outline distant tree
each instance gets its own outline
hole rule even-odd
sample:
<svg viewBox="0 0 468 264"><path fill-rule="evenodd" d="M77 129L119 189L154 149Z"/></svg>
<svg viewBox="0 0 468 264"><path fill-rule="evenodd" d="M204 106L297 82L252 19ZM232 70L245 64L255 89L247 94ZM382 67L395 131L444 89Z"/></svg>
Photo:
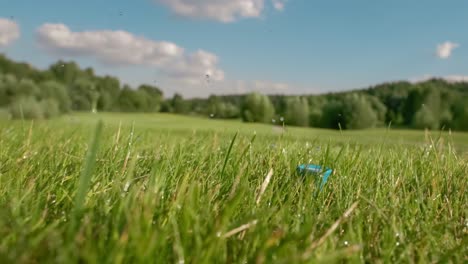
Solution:
<svg viewBox="0 0 468 264"><path fill-rule="evenodd" d="M39 103L42 110L43 116L48 119L53 118L59 116L61 112L60 111L59 103L53 98L48 98L43 100Z"/></svg>
<svg viewBox="0 0 468 264"><path fill-rule="evenodd" d="M309 110L309 126L314 127L319 127L321 126L321 122L323 114L322 109L315 108L311 110Z"/></svg>
<svg viewBox="0 0 468 264"><path fill-rule="evenodd" d="M4 55L0 54L0 73L10 74L14 76L19 80L23 79L27 79L31 80L35 82L39 81L44 80L43 73L30 65L26 63L16 62L9 59Z"/></svg>
<svg viewBox="0 0 468 264"><path fill-rule="evenodd" d="M327 128L336 129L340 129L340 128L344 129L345 122L343 114L343 104L341 101L337 100L332 100L327 104L325 105L322 111L322 114L320 122L320 127Z"/></svg>
<svg viewBox="0 0 468 264"><path fill-rule="evenodd" d="M163 99L163 95L162 91L158 88L153 86L147 85L140 85L137 90L143 93L144 93L147 102L146 103L147 109L145 109L145 111L150 112L156 112L160 111L161 105Z"/></svg>
<svg viewBox="0 0 468 264"><path fill-rule="evenodd" d="M385 124L392 123L392 125L400 126L404 124L403 111L403 107L409 107L404 105L408 96L408 92L415 86L411 83L406 81L400 81L398 82L392 82L380 84L365 90L365 94L366 93L375 97L386 106L387 110L385 120ZM377 112L379 119L379 123L381 123L380 111L374 107L373 107ZM411 118L414 112L412 112L408 118ZM410 119L408 122L410 123Z"/></svg>
<svg viewBox="0 0 468 264"><path fill-rule="evenodd" d="M160 111L164 113L172 113L173 111L172 105L171 103L172 99L168 99L170 100L165 100L162 102Z"/></svg>
<svg viewBox="0 0 468 264"><path fill-rule="evenodd" d="M88 79L86 75L75 62L68 62L62 61L60 60L50 66L48 70L53 75L56 80L65 84L70 85L80 78L87 79Z"/></svg>
<svg viewBox="0 0 468 264"><path fill-rule="evenodd" d="M421 102L421 104L417 110L414 114L412 122L413 127L421 129L423 128L434 129L439 129L440 125L440 113L441 109L440 94L440 90L435 86L433 81L428 83L424 83L419 85L420 88L419 93L421 97L418 99L418 103Z"/></svg>
<svg viewBox="0 0 468 264"><path fill-rule="evenodd" d="M440 90L436 85L432 84L425 89L424 94L424 106L430 110L435 120L435 122L434 126L438 129L440 124L441 104L441 94Z"/></svg>
<svg viewBox="0 0 468 264"><path fill-rule="evenodd" d="M96 89L94 84L90 79L80 78L73 82L70 86L69 92L72 104L72 109L82 111L93 111L97 105L97 101L98 97Z"/></svg>
<svg viewBox="0 0 468 264"><path fill-rule="evenodd" d="M343 102L343 106L344 124L343 128L348 129L361 129L370 128L376 126L378 122L377 114L370 103L367 98L361 95L355 93L347 96Z"/></svg>
<svg viewBox="0 0 468 264"><path fill-rule="evenodd" d="M270 100L267 96L257 93L249 93L246 97L242 107L242 119L246 122L259 122L268 123L272 120L274 113L274 109L272 104Z"/></svg>
<svg viewBox="0 0 468 264"><path fill-rule="evenodd" d="M44 114L43 109L41 105L37 100L37 99L32 96L22 96L14 99L14 101L10 104L9 108L9 112L13 118L18 119L40 119L44 118Z"/></svg>
<svg viewBox="0 0 468 264"><path fill-rule="evenodd" d="M300 126L308 126L309 122L309 104L306 98L303 98L296 96L287 99L287 104L285 118L285 123L289 125Z"/></svg>
<svg viewBox="0 0 468 264"><path fill-rule="evenodd" d="M124 86L123 90L120 93L118 100L119 107L120 111L127 112L142 112L148 107L147 104L147 100L145 92L131 89L129 86Z"/></svg>
<svg viewBox="0 0 468 264"><path fill-rule="evenodd" d="M432 111L428 108L424 106L422 106L415 114L413 120L413 127L420 129L438 129L439 127L438 121L434 116Z"/></svg>
<svg viewBox="0 0 468 264"><path fill-rule="evenodd" d="M182 95L175 93L171 101L171 106L174 113L180 113L178 114L188 113L189 109L189 103L186 101L184 101Z"/></svg>
<svg viewBox="0 0 468 264"><path fill-rule="evenodd" d="M322 96L310 96L308 97L309 109L309 126L316 127L320 127L322 118L324 105L327 103L326 99Z"/></svg>
<svg viewBox="0 0 468 264"><path fill-rule="evenodd" d="M376 97L374 96L369 96L364 98L370 103L371 107L375 113L377 117L377 121L376 124L379 125L384 125L386 122L387 107Z"/></svg>
<svg viewBox="0 0 468 264"><path fill-rule="evenodd" d="M95 86L100 95L97 102L97 109L103 111L119 110L118 104L118 100L121 89L119 80L117 78L109 76L105 76L103 77L99 77L95 78Z"/></svg>
<svg viewBox="0 0 468 264"><path fill-rule="evenodd" d="M452 123L454 129L462 131L468 131L468 97L460 97L454 103L452 107L453 119Z"/></svg>
<svg viewBox="0 0 468 264"><path fill-rule="evenodd" d="M71 100L68 91L64 85L58 82L51 80L40 83L40 100L53 99L58 105L58 111L62 113L70 112L71 108ZM52 103L47 103L50 105Z"/></svg>
<svg viewBox="0 0 468 264"><path fill-rule="evenodd" d="M24 97L29 96L37 98L40 94L40 90L36 84L31 80L29 79L21 79L16 85L16 86L13 92L15 97Z"/></svg>
<svg viewBox="0 0 468 264"><path fill-rule="evenodd" d="M15 88L17 85L17 80L15 76L11 74L0 74L0 107L6 106L10 104L13 99L15 95Z"/></svg>
<svg viewBox="0 0 468 264"><path fill-rule="evenodd" d="M208 98L207 102L206 109L203 114L211 117L218 118L223 118L227 119L231 118L235 118L239 117L239 108L235 105L232 103L228 102L224 102L220 97L212 95Z"/></svg>
<svg viewBox="0 0 468 264"><path fill-rule="evenodd" d="M225 103L225 105L223 115L226 118L238 118L240 114L240 112L239 107L232 103Z"/></svg>
<svg viewBox="0 0 468 264"><path fill-rule="evenodd" d="M450 110L449 109L445 109L440 115L440 128L447 129L454 128L453 125L453 116Z"/></svg>
<svg viewBox="0 0 468 264"><path fill-rule="evenodd" d="M403 124L409 127L414 123L413 118L415 114L420 108L424 101L424 97L422 89L420 85L417 85L409 91L408 96L404 103L404 105L402 111L403 120Z"/></svg>
<svg viewBox="0 0 468 264"><path fill-rule="evenodd" d="M271 95L273 96L269 96L275 110L276 115L279 116L283 116L283 118L286 114L287 108L287 97L282 95Z"/></svg>
<svg viewBox="0 0 468 264"><path fill-rule="evenodd" d="M220 108L221 100L218 96L212 95L210 95L206 103L205 109L206 109L204 114L211 116L213 116L220 117L219 108Z"/></svg>

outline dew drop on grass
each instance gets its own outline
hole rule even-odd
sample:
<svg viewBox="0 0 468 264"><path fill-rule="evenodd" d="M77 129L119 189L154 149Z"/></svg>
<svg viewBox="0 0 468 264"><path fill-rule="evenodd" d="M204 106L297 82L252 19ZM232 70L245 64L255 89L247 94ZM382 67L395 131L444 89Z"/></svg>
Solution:
<svg viewBox="0 0 468 264"><path fill-rule="evenodd" d="M344 245L347 246L349 245L349 242L348 241L344 241Z"/></svg>
<svg viewBox="0 0 468 264"><path fill-rule="evenodd" d="M398 242L396 242L396 246L399 246L401 244Z"/></svg>
<svg viewBox="0 0 468 264"><path fill-rule="evenodd" d="M217 232L216 235L217 237L221 237L221 232Z"/></svg>

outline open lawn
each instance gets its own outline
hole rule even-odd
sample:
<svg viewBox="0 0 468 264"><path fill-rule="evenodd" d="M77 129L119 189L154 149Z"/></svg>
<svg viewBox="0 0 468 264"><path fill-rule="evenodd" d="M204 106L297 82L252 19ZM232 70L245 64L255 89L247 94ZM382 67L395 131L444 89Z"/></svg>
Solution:
<svg viewBox="0 0 468 264"><path fill-rule="evenodd" d="M410 131L381 129L357 131L335 131L254 124L161 114L103 114L73 114L49 121L9 121L0 117L0 263L72 262L104 263L329 263L342 261L359 262L443 262L461 263L468 261L468 199L468 133ZM304 177L296 172L296 165L310 162L334 168L334 173L321 191L317 186L317 177L311 175Z"/></svg>

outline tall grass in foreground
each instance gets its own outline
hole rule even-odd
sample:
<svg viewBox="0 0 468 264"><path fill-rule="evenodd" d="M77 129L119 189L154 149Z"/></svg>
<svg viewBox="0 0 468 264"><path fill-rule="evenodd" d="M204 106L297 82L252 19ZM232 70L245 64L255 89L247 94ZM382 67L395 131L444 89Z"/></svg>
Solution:
<svg viewBox="0 0 468 264"><path fill-rule="evenodd" d="M468 241L467 194L468 159L448 144L430 139L425 146L408 146L384 144L368 145L328 141L299 141L288 134L277 136L238 134L236 139L233 132L161 131L105 126L101 134L78 124L56 130L47 124L28 127L15 124L0 129L0 263L66 262L113 263L254 263L335 262L346 259L352 262L466 262ZM323 190L314 196L317 186L314 178L297 176L296 165L309 162L319 163L336 170Z"/></svg>

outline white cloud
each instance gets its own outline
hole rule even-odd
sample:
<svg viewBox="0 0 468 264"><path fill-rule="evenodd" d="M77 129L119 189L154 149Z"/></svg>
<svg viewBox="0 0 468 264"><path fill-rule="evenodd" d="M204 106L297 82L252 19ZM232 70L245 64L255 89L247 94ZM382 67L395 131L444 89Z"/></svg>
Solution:
<svg viewBox="0 0 468 264"><path fill-rule="evenodd" d="M273 7L277 10L279 11L283 11L285 6L285 1L283 0L272 0Z"/></svg>
<svg viewBox="0 0 468 264"><path fill-rule="evenodd" d="M44 24L37 31L37 39L40 45L53 54L63 55L73 57L90 57L94 58L102 63L112 66L140 65L154 67L160 72L171 78L176 78L185 82L198 82L208 74L211 80L219 81L224 79L224 72L218 68L218 57L214 54L201 50L192 53L188 53L181 47L173 43L165 41L154 41L140 36L136 36L126 31L119 30L115 31L109 30L93 31L73 32L65 24Z"/></svg>
<svg viewBox="0 0 468 264"><path fill-rule="evenodd" d="M459 75L450 75L448 76L442 77L446 80L450 82L468 82L468 74L467 76Z"/></svg>
<svg viewBox="0 0 468 264"><path fill-rule="evenodd" d="M265 0L155 0L158 2L169 7L175 14L186 17L195 18L201 18L213 20L226 23L233 22L242 18L257 18L261 16L265 6ZM275 9L280 11L284 9L284 0L272 0L272 3Z"/></svg>
<svg viewBox="0 0 468 264"><path fill-rule="evenodd" d="M9 45L19 38L20 34L20 29L17 23L12 20L3 18L0 18L0 47L4 47Z"/></svg>
<svg viewBox="0 0 468 264"><path fill-rule="evenodd" d="M262 92L275 93L284 93L289 91L291 87L288 84L279 82L263 81L256 80L251 84L253 92L254 91Z"/></svg>
<svg viewBox="0 0 468 264"><path fill-rule="evenodd" d="M425 75L411 79L410 82L416 83L425 81L436 78L445 80L446 81L451 83L462 82L468 82L468 75L454 75L440 76L436 76L428 74L425 74Z"/></svg>
<svg viewBox="0 0 468 264"><path fill-rule="evenodd" d="M443 59L448 59L451 55L454 49L458 48L460 46L459 44L448 41L438 45L437 47L436 54L438 58Z"/></svg>

